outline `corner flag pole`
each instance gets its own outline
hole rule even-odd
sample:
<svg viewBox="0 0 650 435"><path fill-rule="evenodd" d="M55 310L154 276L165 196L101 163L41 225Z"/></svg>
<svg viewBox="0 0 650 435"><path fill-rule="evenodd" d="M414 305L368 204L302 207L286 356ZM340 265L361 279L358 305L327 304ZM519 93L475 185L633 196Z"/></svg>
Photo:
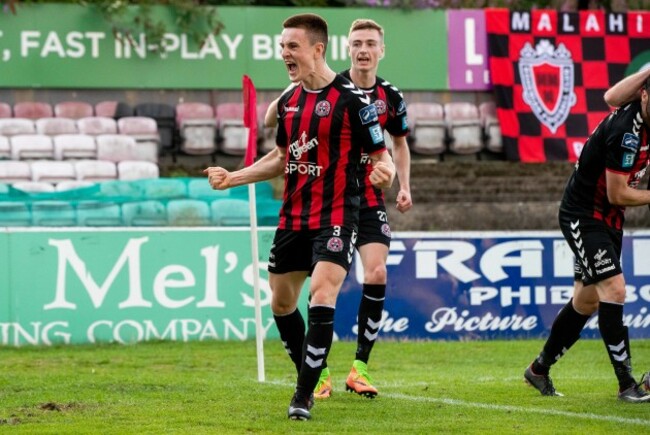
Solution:
<svg viewBox="0 0 650 435"><path fill-rule="evenodd" d="M249 196L250 224L251 234L251 249L253 273L254 301L257 361L258 371L258 382L265 382L264 356L263 345L264 335L262 321L261 302L259 278L259 262L257 224L256 202L255 183L248 184ZM257 115L256 92L253 82L246 74L242 79L243 88L244 116L244 124L248 129L248 140L245 158L245 166L249 166L254 163L257 153Z"/></svg>

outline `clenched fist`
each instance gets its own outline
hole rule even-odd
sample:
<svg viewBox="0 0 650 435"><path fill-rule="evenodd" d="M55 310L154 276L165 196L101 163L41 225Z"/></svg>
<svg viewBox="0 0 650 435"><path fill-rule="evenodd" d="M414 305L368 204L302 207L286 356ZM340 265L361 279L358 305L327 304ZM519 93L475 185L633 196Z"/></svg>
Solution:
<svg viewBox="0 0 650 435"><path fill-rule="evenodd" d="M224 168L220 167L209 167L203 171L208 177L209 183L214 190L223 190L227 189L231 187L231 175L229 171Z"/></svg>
<svg viewBox="0 0 650 435"><path fill-rule="evenodd" d="M393 166L386 163L382 161L377 161L373 167L372 171L369 175L369 179L372 185L376 187L381 189L385 189L389 188L392 184L395 175L395 171Z"/></svg>

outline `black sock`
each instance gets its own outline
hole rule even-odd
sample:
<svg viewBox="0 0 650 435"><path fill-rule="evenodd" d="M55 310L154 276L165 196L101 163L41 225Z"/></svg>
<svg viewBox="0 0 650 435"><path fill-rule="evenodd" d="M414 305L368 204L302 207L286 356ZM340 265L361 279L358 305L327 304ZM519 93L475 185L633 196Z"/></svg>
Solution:
<svg viewBox="0 0 650 435"><path fill-rule="evenodd" d="M332 344L334 328L334 315L335 311L334 307L324 306L314 306L309 308L308 321L309 325L305 339L302 363L298 378L296 393L299 397L309 397L312 393L317 384L322 369Z"/></svg>
<svg viewBox="0 0 650 435"><path fill-rule="evenodd" d="M364 284L361 301L359 307L358 315L357 348L355 358L356 359L367 363L374 344L378 335L384 304L386 288L386 284Z"/></svg>
<svg viewBox="0 0 650 435"><path fill-rule="evenodd" d="M599 305L599 329L618 380L620 389L624 390L636 383L632 376L630 347L627 327L623 325L623 305L615 303L605 302L601 301Z"/></svg>
<svg viewBox="0 0 650 435"><path fill-rule="evenodd" d="M305 322L300 312L296 307L295 311L287 315L278 316L274 314L274 318L282 341L286 351L296 367L298 373L300 370L302 359L302 353L305 335Z"/></svg>
<svg viewBox="0 0 650 435"><path fill-rule="evenodd" d="M533 362L532 370L535 374L542 375L548 374L551 366L563 356L580 337L580 333L584 327L590 316L578 313L573 306L572 299L561 309L552 325L550 334L539 356Z"/></svg>

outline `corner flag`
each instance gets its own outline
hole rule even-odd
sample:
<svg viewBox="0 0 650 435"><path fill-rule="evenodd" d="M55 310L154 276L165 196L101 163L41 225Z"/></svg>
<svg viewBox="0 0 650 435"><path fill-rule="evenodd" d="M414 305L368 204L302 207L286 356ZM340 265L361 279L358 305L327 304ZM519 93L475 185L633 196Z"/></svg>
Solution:
<svg viewBox="0 0 650 435"><path fill-rule="evenodd" d="M254 301L255 317L256 345L258 368L258 382L265 382L263 345L264 333L262 323L261 300L259 278L259 261L257 227L255 183L248 184L249 194L249 203L251 231L251 249L253 272ZM244 117L244 124L248 129L248 139L245 157L245 166L249 166L253 164L257 155L257 114L256 91L252 80L245 74L242 79L243 91Z"/></svg>

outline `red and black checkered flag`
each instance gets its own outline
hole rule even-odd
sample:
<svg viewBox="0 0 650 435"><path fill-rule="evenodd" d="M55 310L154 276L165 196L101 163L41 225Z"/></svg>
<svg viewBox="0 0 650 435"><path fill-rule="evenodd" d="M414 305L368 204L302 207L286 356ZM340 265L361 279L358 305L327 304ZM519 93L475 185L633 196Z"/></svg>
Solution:
<svg viewBox="0 0 650 435"><path fill-rule="evenodd" d="M569 13L552 10L539 10L520 12L503 9L486 9L490 71L495 92L506 157L510 160L529 162L543 162L549 160L576 160L589 134L610 110L603 98L605 91L623 77L637 71L650 60L650 12L608 13L592 10Z"/></svg>

